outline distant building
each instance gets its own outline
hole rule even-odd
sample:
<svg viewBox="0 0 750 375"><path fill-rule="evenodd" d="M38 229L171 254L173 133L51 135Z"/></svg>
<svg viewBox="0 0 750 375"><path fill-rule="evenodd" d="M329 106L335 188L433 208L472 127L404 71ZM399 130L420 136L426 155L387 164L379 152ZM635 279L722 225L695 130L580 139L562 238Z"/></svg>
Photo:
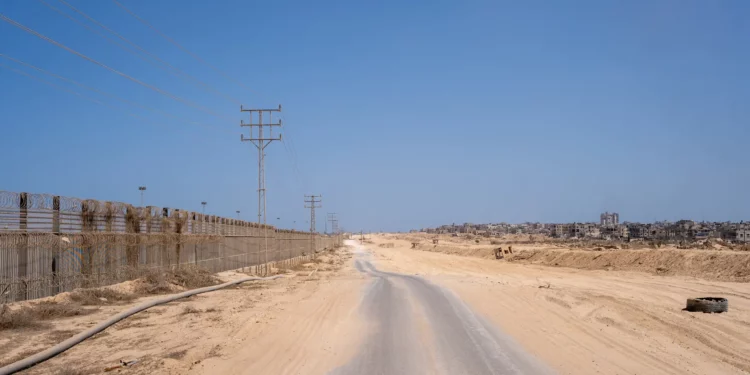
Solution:
<svg viewBox="0 0 750 375"><path fill-rule="evenodd" d="M630 238L640 239L644 239L652 237L652 234L650 230L648 225L637 223L631 223L627 225ZM653 236L657 235L656 234L656 230L654 230Z"/></svg>
<svg viewBox="0 0 750 375"><path fill-rule="evenodd" d="M738 229L736 232L736 241L739 242L750 242L750 229Z"/></svg>
<svg viewBox="0 0 750 375"><path fill-rule="evenodd" d="M621 238L629 238L629 230L627 226L623 225L617 225L615 226L606 226L601 229L601 236L606 239Z"/></svg>
<svg viewBox="0 0 750 375"><path fill-rule="evenodd" d="M590 226L586 228L586 237L595 238L600 238L601 236L601 232L600 228L595 225L590 225Z"/></svg>
<svg viewBox="0 0 750 375"><path fill-rule="evenodd" d="M634 222L625 222L620 225L619 214L606 212L600 215L600 224L590 223L566 223L550 224L526 222L521 224L497 223L474 224L470 223L442 225L436 228L425 228L417 231L435 234L472 234L490 237L497 237L506 234L542 234L560 238L602 238L607 240L616 239L659 240L672 242L695 241L701 241L713 238L720 238L728 241L744 243L750 243L750 223L738 222L698 222L691 220L680 220L676 222L660 221L649 224L645 224Z"/></svg>
<svg viewBox="0 0 750 375"><path fill-rule="evenodd" d="M619 214L617 213L613 213L605 212L600 215L600 225L603 226L615 226L619 225Z"/></svg>
<svg viewBox="0 0 750 375"><path fill-rule="evenodd" d="M553 224L552 230L551 232L554 237L560 238L564 238L568 237L571 229L571 225L569 224Z"/></svg>
<svg viewBox="0 0 750 375"><path fill-rule="evenodd" d="M596 224L590 223L575 223L568 225L568 236L575 238L596 238L600 237L600 231Z"/></svg>
<svg viewBox="0 0 750 375"><path fill-rule="evenodd" d="M696 225L695 221L691 220L678 220L674 225L681 228L682 229L687 230L695 226Z"/></svg>

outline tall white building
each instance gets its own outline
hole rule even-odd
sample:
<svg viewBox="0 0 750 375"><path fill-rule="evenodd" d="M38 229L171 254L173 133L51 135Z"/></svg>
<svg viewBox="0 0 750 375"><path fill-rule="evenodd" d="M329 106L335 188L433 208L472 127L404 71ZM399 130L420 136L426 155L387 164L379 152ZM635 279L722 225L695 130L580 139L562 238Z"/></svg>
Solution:
<svg viewBox="0 0 750 375"><path fill-rule="evenodd" d="M615 226L619 224L619 214L617 213L613 213L605 212L600 215L600 225L605 226Z"/></svg>

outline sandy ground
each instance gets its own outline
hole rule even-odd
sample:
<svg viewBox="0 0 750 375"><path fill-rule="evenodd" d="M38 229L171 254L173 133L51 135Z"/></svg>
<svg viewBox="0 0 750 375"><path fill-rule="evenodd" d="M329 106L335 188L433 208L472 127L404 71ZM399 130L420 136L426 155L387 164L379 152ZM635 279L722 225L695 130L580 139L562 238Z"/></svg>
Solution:
<svg viewBox="0 0 750 375"><path fill-rule="evenodd" d="M601 247L613 244L602 241L596 242L573 241L563 242L553 242L546 238L530 243L528 235L508 235L499 239L479 237L440 235L416 233L412 234L387 234L379 235L379 246L393 242L383 240L399 240L401 245L416 243L417 250L476 257L495 260L493 249L500 247L506 249L512 245L515 254L506 260L519 263L595 270L638 271L664 276L692 276L707 280L724 281L750 282L750 251L739 251L715 244L709 249L701 248L679 249L673 245L665 245L656 249L650 248L646 242L619 243L613 246L620 247L627 246L627 249L608 249ZM432 242L438 239L438 245Z"/></svg>
<svg viewBox="0 0 750 375"><path fill-rule="evenodd" d="M638 272L594 271L515 264L501 261L409 249L411 242L392 236L373 236L370 246L376 254L376 263L380 269L416 274L454 291L458 296L502 330L516 339L523 347L563 374L734 374L750 372L750 284L708 281L687 277L659 276ZM730 300L730 312L722 314L705 314L682 311L686 298L722 295ZM393 244L392 248L379 247L387 243Z"/></svg>
<svg viewBox="0 0 750 375"><path fill-rule="evenodd" d="M372 269L362 262L356 270L357 258L345 251L325 256L286 278L201 295L152 309L125 320L60 356L26 372L32 374L69 374L98 373L122 359L140 359L137 365L117 372L124 374L356 374L369 367L386 371L401 363L408 373L492 373L475 364L492 359L492 346L530 358L561 374L737 374L750 373L750 284L712 281L684 276L666 276L640 272L589 270L511 263L480 256L462 256L409 249L410 241L381 234L364 243ZM98 313L54 321L49 329L0 333L0 361L45 348L128 306L104 306ZM722 296L729 298L730 311L721 315L682 312L687 297ZM468 245L469 253L483 254L490 244ZM382 364L372 353L385 353L382 358L401 358L405 361ZM244 275L223 273L225 281ZM502 364L490 362L492 368L502 369ZM464 351L473 344L478 350ZM474 336L481 331L492 333Z"/></svg>
<svg viewBox="0 0 750 375"><path fill-rule="evenodd" d="M320 374L344 364L355 353L361 337L367 333L353 326L362 324L357 310L367 278L354 270L347 250L319 256L317 262L311 263L282 279L242 284L238 287L195 296L150 309L130 317L57 357L24 372L28 374L100 374L107 367L117 365L120 360L140 360L134 367L118 370L123 374ZM104 306L95 314L55 320L49 328L6 331L0 332L0 362L47 348L134 304L117 306ZM218 274L225 282L248 275L229 272Z"/></svg>

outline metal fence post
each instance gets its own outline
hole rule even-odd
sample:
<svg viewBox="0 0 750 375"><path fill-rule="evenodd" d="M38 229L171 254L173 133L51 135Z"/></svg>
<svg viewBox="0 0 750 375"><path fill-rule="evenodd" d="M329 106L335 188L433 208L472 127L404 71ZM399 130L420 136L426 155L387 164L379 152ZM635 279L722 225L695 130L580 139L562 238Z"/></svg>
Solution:
<svg viewBox="0 0 750 375"><path fill-rule="evenodd" d="M141 218L140 214L135 207L129 205L126 209L126 233L135 234L135 241L128 241L126 248L126 257L127 265L132 268L132 273L136 273L138 264L139 252L139 247L140 238L136 235L140 232L141 226L140 220ZM148 223L146 228L150 229L150 225Z"/></svg>
<svg viewBox="0 0 750 375"><path fill-rule="evenodd" d="M51 276L52 278L51 282L52 286L51 290L52 294L58 294L61 290L58 277L58 269L60 266L60 255L62 247L62 243L52 250L53 252L51 264ZM52 213L52 231L55 235L60 236L60 196L53 196Z"/></svg>
<svg viewBox="0 0 750 375"><path fill-rule="evenodd" d="M175 253L176 259L175 264L178 269L180 265L180 260L182 249L181 237L184 229L183 226L182 216L182 212L178 209L174 209L172 216L175 222L175 230L177 241L175 245Z"/></svg>
<svg viewBox="0 0 750 375"><path fill-rule="evenodd" d="M151 233L152 231L152 225L153 217L152 219L153 214L152 213L154 206L147 206L144 218L146 222L146 233Z"/></svg>
<svg viewBox="0 0 750 375"><path fill-rule="evenodd" d="M196 226L196 218L200 218L199 214L193 212L191 216L192 220L192 224L191 229L192 229L192 233L195 234L197 229ZM194 253L194 263L197 268L198 262L198 256L197 243L193 243Z"/></svg>
<svg viewBox="0 0 750 375"><path fill-rule="evenodd" d="M84 275L85 280L84 281L86 286L90 282L91 274L93 273L94 253L94 242L93 237L88 236L85 234L96 231L95 216L95 208L91 206L95 206L96 202L91 200L84 200L81 204L81 231L83 235L81 244L82 252L82 265L81 274Z"/></svg>
<svg viewBox="0 0 750 375"><path fill-rule="evenodd" d="M166 237L162 237L160 248L160 266L164 266L165 260L168 268L170 263L166 241ZM163 207L162 210L161 233L165 236L169 231L170 227L169 218L169 207Z"/></svg>
<svg viewBox="0 0 750 375"><path fill-rule="evenodd" d="M28 202L28 193L24 192L19 194L19 229L21 233L20 242L17 249L18 259L18 278L24 284L18 284L19 288L17 292L17 296L16 300L24 300L28 298L28 280L24 280L28 275Z"/></svg>
<svg viewBox="0 0 750 375"><path fill-rule="evenodd" d="M60 234L60 196L53 196L52 228L52 232L56 234Z"/></svg>
<svg viewBox="0 0 750 375"><path fill-rule="evenodd" d="M156 206L147 206L144 214L142 218L145 222L145 229L147 234L151 234L153 230L153 222L157 212L158 212ZM144 264L149 265L153 263L152 259L154 258L154 251L153 253L154 246L149 244L141 246L139 242L138 251L142 256L138 255L143 259L138 262Z"/></svg>
<svg viewBox="0 0 750 375"><path fill-rule="evenodd" d="M111 278L111 280L115 280L113 273L113 257L111 253L115 250L115 246L111 245L112 241L108 240L104 244L104 258L106 277ZM114 207L112 202L105 202L105 231L107 232L107 236L111 236L113 231L114 215L115 217Z"/></svg>

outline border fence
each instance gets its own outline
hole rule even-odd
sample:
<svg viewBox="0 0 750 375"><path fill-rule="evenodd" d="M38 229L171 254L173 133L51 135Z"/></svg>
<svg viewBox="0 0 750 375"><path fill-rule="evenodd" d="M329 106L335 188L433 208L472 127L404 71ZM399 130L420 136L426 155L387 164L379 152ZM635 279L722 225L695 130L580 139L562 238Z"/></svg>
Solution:
<svg viewBox="0 0 750 375"><path fill-rule="evenodd" d="M280 229L266 225L165 207L137 207L124 203L72 198L43 194L20 193L0 191L0 303L4 303L44 297L82 287L94 287L108 285L136 278L152 270L166 270L192 265L214 272L248 268L253 272L267 274L269 265L290 266L303 256L313 256L316 252L332 248L341 244L341 235L329 236L313 233Z"/></svg>

